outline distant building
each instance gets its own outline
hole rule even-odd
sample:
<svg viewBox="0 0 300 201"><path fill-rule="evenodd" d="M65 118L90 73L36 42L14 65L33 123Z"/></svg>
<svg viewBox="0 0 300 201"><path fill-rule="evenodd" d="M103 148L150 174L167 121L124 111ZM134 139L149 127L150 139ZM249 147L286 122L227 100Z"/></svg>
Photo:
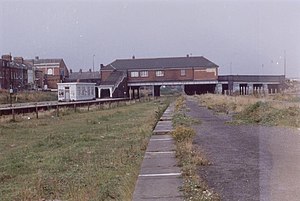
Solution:
<svg viewBox="0 0 300 201"><path fill-rule="evenodd" d="M65 82L79 82L92 83L96 83L96 85L100 85L101 78L100 76L100 72L98 71L96 72L92 72L91 68L90 70L86 72L83 72L81 68L79 71L80 72L73 72L70 68L69 77L65 79Z"/></svg>
<svg viewBox="0 0 300 201"><path fill-rule="evenodd" d="M43 84L48 88L53 89L57 89L57 83L61 83L62 82L69 76L69 72L67 67L63 59L39 59L39 57L34 58L36 59L26 60L26 61L31 63L36 69L37 70L42 71L43 75L44 73L44 77Z"/></svg>
<svg viewBox="0 0 300 201"><path fill-rule="evenodd" d="M13 60L11 55L2 55L1 59L0 60L0 88L3 89L23 90L28 88L28 70L31 66L30 65L25 63L23 58L21 57L15 57L14 60Z"/></svg>

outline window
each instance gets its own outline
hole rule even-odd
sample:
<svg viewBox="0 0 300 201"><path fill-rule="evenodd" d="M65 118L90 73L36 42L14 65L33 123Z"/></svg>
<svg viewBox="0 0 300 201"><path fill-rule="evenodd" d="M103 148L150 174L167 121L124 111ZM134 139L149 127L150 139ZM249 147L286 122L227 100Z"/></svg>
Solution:
<svg viewBox="0 0 300 201"><path fill-rule="evenodd" d="M141 71L140 74L141 77L148 77L148 71Z"/></svg>
<svg viewBox="0 0 300 201"><path fill-rule="evenodd" d="M185 76L186 74L186 70L184 69L182 69L180 73L181 76Z"/></svg>
<svg viewBox="0 0 300 201"><path fill-rule="evenodd" d="M164 76L164 71L156 71L156 75L157 77L161 77Z"/></svg>
<svg viewBox="0 0 300 201"><path fill-rule="evenodd" d="M47 72L48 75L53 75L53 70L52 69L48 69Z"/></svg>
<svg viewBox="0 0 300 201"><path fill-rule="evenodd" d="M77 91L77 95L80 96L81 96L81 87L78 86Z"/></svg>
<svg viewBox="0 0 300 201"><path fill-rule="evenodd" d="M90 91L91 91L89 86L88 88L87 86L87 95L90 96Z"/></svg>
<svg viewBox="0 0 300 201"><path fill-rule="evenodd" d="M139 72L132 71L134 72L131 72L130 76L133 77L139 77Z"/></svg>

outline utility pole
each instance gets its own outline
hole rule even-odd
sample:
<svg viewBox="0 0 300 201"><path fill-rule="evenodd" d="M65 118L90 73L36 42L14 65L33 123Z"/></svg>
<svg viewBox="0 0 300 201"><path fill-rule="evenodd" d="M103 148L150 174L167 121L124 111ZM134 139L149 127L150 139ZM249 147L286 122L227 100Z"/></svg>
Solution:
<svg viewBox="0 0 300 201"><path fill-rule="evenodd" d="M284 50L284 75L286 78L286 50Z"/></svg>
<svg viewBox="0 0 300 201"><path fill-rule="evenodd" d="M95 54L93 54L93 73L94 71L94 62Z"/></svg>

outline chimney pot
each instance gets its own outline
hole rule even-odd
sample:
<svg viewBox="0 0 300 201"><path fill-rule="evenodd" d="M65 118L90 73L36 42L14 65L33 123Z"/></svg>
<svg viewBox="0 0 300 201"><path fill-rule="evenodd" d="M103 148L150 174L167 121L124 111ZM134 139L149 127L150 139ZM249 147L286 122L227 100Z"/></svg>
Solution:
<svg viewBox="0 0 300 201"><path fill-rule="evenodd" d="M23 57L14 57L14 60L15 62L23 64L24 62L24 61Z"/></svg>
<svg viewBox="0 0 300 201"><path fill-rule="evenodd" d="M36 56L35 59L38 60L39 60L39 56Z"/></svg>
<svg viewBox="0 0 300 201"><path fill-rule="evenodd" d="M132 59L135 59L135 55L134 56L133 54Z"/></svg>
<svg viewBox="0 0 300 201"><path fill-rule="evenodd" d="M187 54L186 57L189 57L189 54Z"/></svg>
<svg viewBox="0 0 300 201"><path fill-rule="evenodd" d="M70 74L72 74L72 69L70 69Z"/></svg>

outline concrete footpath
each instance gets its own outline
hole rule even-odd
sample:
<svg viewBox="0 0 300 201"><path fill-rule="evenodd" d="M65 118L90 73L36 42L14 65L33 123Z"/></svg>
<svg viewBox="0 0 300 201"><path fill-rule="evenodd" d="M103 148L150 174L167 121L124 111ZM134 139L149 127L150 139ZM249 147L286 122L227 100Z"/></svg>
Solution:
<svg viewBox="0 0 300 201"><path fill-rule="evenodd" d="M172 123L172 117L174 109L174 105L170 105L164 113L154 129L153 134L149 142L144 158L133 196L133 201L176 201L180 201L184 200L183 194L180 190L181 185L182 187L183 181L181 175L181 171L177 164L177 161L175 157L175 142L169 132L173 130Z"/></svg>

